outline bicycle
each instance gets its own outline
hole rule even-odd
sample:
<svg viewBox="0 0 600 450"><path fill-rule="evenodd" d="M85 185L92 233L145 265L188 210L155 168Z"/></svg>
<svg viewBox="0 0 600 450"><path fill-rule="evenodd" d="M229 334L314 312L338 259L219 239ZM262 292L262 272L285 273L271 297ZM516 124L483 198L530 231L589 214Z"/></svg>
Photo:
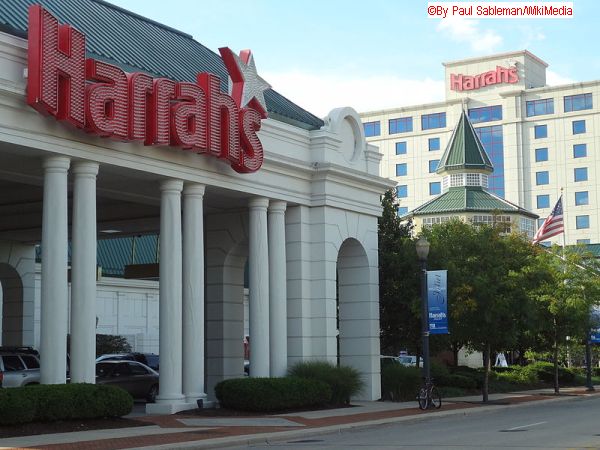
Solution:
<svg viewBox="0 0 600 450"><path fill-rule="evenodd" d="M420 410L433 409L431 408L440 409L442 404L442 400L441 395L438 390L433 384L433 380L429 379L430 380L426 380L425 385L420 388L417 398Z"/></svg>

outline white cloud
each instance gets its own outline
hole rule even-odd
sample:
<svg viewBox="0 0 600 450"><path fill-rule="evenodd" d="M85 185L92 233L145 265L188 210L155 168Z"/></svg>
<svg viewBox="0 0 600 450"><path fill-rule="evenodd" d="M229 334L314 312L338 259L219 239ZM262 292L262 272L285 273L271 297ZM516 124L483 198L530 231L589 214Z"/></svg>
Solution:
<svg viewBox="0 0 600 450"><path fill-rule="evenodd" d="M295 71L263 73L260 75L278 92L319 117L324 117L334 108L346 106L350 106L360 112L377 110L444 100L444 82L430 79L418 80L405 79L391 75L368 76L359 78L350 74L321 74Z"/></svg>
<svg viewBox="0 0 600 450"><path fill-rule="evenodd" d="M479 21L471 19L459 18L448 18L440 21L437 30L445 34L451 39L456 42L469 44L471 49L476 52L480 52L493 53L502 43L504 38L491 29L484 29L479 26Z"/></svg>
<svg viewBox="0 0 600 450"><path fill-rule="evenodd" d="M566 84L570 84L575 82L576 81L568 77L563 76L557 73L550 70L546 70L546 81L547 85L553 86Z"/></svg>

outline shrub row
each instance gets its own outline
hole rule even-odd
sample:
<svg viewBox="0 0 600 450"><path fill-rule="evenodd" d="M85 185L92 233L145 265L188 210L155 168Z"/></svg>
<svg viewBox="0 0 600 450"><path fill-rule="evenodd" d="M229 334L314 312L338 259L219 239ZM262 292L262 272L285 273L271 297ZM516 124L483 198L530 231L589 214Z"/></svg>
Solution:
<svg viewBox="0 0 600 450"><path fill-rule="evenodd" d="M119 388L110 386L89 384L69 384L65 385L35 385L17 388L0 389L0 424L8 425L38 421L48 421L110 417L120 417L131 412L133 405L133 399L127 392Z"/></svg>
<svg viewBox="0 0 600 450"><path fill-rule="evenodd" d="M410 367L404 366L398 363L382 365L381 374L381 387L383 400L400 401L409 401L415 399L421 383L421 377L419 369L415 367Z"/></svg>
<svg viewBox="0 0 600 450"><path fill-rule="evenodd" d="M311 380L294 377L285 377L281 378L240 378L224 380L216 385L215 394L222 407L238 410L264 412L272 412L288 409L322 405L327 403L331 396L331 391L327 384L318 380Z"/></svg>

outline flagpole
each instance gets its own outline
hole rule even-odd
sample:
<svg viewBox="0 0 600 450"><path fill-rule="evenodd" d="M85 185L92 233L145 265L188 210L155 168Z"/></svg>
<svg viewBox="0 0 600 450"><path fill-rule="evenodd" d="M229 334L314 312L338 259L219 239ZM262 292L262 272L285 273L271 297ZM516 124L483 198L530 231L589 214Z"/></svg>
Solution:
<svg viewBox="0 0 600 450"><path fill-rule="evenodd" d="M563 260L565 260L566 235L566 230L568 226L568 223L566 219L566 205L565 201L562 201L562 204L563 222L565 225L563 226L562 241L562 246ZM562 186L560 189L560 197L558 197L562 200L564 189Z"/></svg>

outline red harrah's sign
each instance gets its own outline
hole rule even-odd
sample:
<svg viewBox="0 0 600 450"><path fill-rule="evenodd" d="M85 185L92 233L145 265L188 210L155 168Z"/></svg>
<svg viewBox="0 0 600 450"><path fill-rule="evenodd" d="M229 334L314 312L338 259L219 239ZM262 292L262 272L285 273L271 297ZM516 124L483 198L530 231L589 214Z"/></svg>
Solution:
<svg viewBox="0 0 600 450"><path fill-rule="evenodd" d="M123 140L143 141L145 145L173 145L195 153L205 153L228 161L234 170L243 173L258 171L263 161L263 149L257 133L261 126L261 120L267 117L266 110L257 98L244 96L246 74L262 82L260 93L268 86L256 75L250 52L243 52L240 59L227 48L219 50L232 80L233 89L232 96L220 92L220 78L210 73L198 73L196 83L178 82L164 78L154 78L144 73L126 73L115 65L85 57L85 35L68 25L59 25L58 20L38 4L29 8L29 47L27 103L41 113L50 115L91 133Z"/></svg>
<svg viewBox="0 0 600 450"><path fill-rule="evenodd" d="M473 76L458 74L450 74L450 89L457 91L475 90L490 85L504 83L508 83L512 84L517 83L519 79L516 66L505 68L496 65L496 70L487 72Z"/></svg>

